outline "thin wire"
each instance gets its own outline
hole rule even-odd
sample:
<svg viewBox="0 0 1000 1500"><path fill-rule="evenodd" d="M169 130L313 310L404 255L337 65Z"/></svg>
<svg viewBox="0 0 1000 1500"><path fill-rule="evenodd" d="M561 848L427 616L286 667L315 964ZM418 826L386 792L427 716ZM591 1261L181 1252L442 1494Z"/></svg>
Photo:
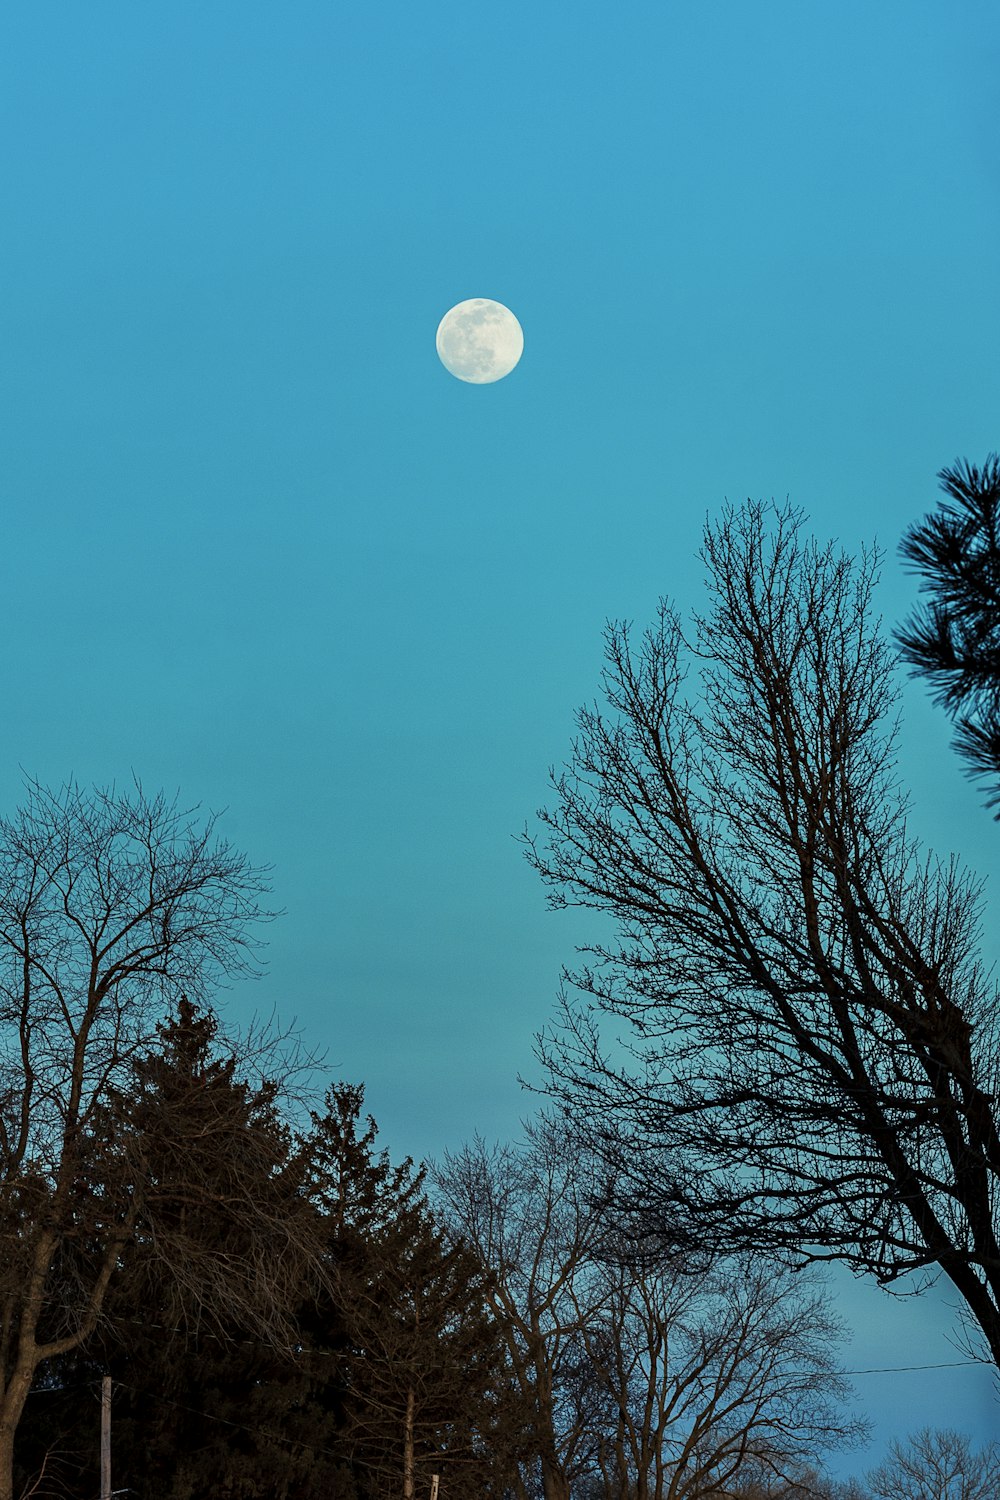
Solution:
<svg viewBox="0 0 1000 1500"><path fill-rule="evenodd" d="M987 1366L987 1360L967 1360L892 1367L875 1367L836 1371L838 1375L845 1377L890 1373L908 1373L961 1367L970 1368ZM257 1349L266 1349L270 1347L255 1340L244 1338L226 1338L203 1330L199 1332L199 1337L210 1338L223 1343L245 1344ZM40 1387L29 1390L28 1394L56 1394L90 1385L95 1381L82 1381L71 1386L57 1387ZM338 1358L343 1356L341 1351L303 1348L295 1353L312 1358ZM171 1330L168 1326L135 1319L121 1319L121 1321L135 1323L145 1327L177 1333L185 1331L180 1329ZM226 1420L207 1413L197 1413L218 1421ZM186 1407L182 1409L192 1411L196 1409ZM238 1428L242 1424L229 1423ZM115 1384L128 1384L116 1380ZM168 1400L164 1396L155 1399ZM240 1428L249 1431L254 1429Z"/></svg>
<svg viewBox="0 0 1000 1500"><path fill-rule="evenodd" d="M248 1433L261 1436L343 1462L345 1454L269 1429L243 1424L173 1400L155 1392L145 1391L129 1383L115 1379L114 1385L205 1419ZM883 1367L839 1372L845 1375L859 1375L881 1373L902 1373L972 1365L982 1363L978 1361L963 1360L933 1364L898 1367ZM96 1386L98 1380L94 1379L57 1390L74 1390L86 1385ZM355 1457L348 1461L366 1468L378 1467ZM39 1388L28 1393L52 1393L52 1388Z"/></svg>
<svg viewBox="0 0 1000 1500"><path fill-rule="evenodd" d="M837 1373L847 1376L881 1373L900 1373L958 1367L989 1366L989 1360L967 1360L896 1367L877 1367L854 1370L844 1370ZM223 1343L246 1344L258 1349L267 1349L271 1347L256 1340L246 1338L223 1336L199 1329L197 1337L209 1338ZM334 1358L342 1357L342 1352L334 1350L310 1349L304 1347L297 1352L313 1358L329 1357ZM183 1329L171 1329L167 1326L138 1319L120 1318L121 1322L133 1323L139 1326L177 1333L185 1333Z"/></svg>
<svg viewBox="0 0 1000 1500"><path fill-rule="evenodd" d="M205 1329L200 1328L193 1331L197 1339L211 1339L227 1345L247 1345L255 1349L261 1349L276 1352L272 1346L254 1339L232 1335L220 1335ZM179 1335L187 1336L191 1330L164 1325L143 1319L131 1318L122 1316L114 1318L115 1322L131 1324L139 1327L170 1332ZM307 1354L311 1357L324 1357L337 1358L341 1356L337 1350L308 1349L303 1346L294 1353Z"/></svg>
<svg viewBox="0 0 1000 1500"><path fill-rule="evenodd" d="M866 1369L840 1371L844 1375L862 1375L878 1373L898 1373L960 1367L984 1366L989 1362L977 1360L963 1360L959 1361L897 1367L878 1367Z"/></svg>

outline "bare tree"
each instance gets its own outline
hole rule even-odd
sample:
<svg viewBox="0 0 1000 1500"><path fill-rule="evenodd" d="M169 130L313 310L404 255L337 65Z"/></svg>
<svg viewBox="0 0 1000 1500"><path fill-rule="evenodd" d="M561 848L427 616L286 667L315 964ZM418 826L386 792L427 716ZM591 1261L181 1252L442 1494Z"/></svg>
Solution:
<svg viewBox="0 0 1000 1500"><path fill-rule="evenodd" d="M853 1478L843 1481L836 1481L810 1465L805 1465L798 1474L785 1479L759 1478L738 1483L735 1487L706 1493L702 1500L873 1500L872 1494Z"/></svg>
<svg viewBox="0 0 1000 1500"><path fill-rule="evenodd" d="M549 1121L530 1127L526 1149L508 1145L490 1149L479 1139L456 1154L446 1154L443 1165L431 1173L439 1202L454 1236L470 1246L485 1269L490 1304L503 1335L529 1424L531 1451L538 1468L544 1500L568 1500L575 1479L595 1465L595 1396L599 1390L584 1361L583 1326L596 1316L604 1290L596 1288L590 1258L600 1227L600 1212L587 1192L591 1184ZM522 1500L532 1491L532 1476L527 1472L521 1482Z"/></svg>
<svg viewBox="0 0 1000 1500"><path fill-rule="evenodd" d="M995 1500L1000 1491L1000 1447L995 1444L974 1452L967 1437L955 1431L923 1428L905 1443L893 1442L889 1460L868 1474L868 1484L876 1500Z"/></svg>
<svg viewBox="0 0 1000 1500"><path fill-rule="evenodd" d="M204 823L161 796L66 787L53 793L34 783L18 816L0 821L0 1398L0 1500L12 1500L13 1439L38 1366L83 1344L98 1324L109 1285L141 1220L150 1253L157 1253L157 1213L177 1206L163 1203L141 1140L107 1108L111 1100L128 1094L137 1061L155 1046L157 1018L184 993L200 1000L214 979L252 967L254 922L262 916L263 876ZM279 1340L291 1331L277 1290L288 1283L286 1260L309 1247L295 1242L304 1224L255 1226L254 1205L239 1202L237 1193L231 1206L252 1236L240 1303L257 1332ZM191 1289L199 1283L197 1246L187 1241L184 1263L176 1268ZM198 1203L198 1179L186 1187ZM175 1198L186 1190L179 1178Z"/></svg>
<svg viewBox="0 0 1000 1500"><path fill-rule="evenodd" d="M979 887L957 864L920 856L894 772L894 664L871 613L877 558L851 559L804 539L797 513L749 505L706 529L704 550L711 604L686 641L681 621L667 605L637 645L624 624L608 627L605 705L583 710L570 764L554 780L556 800L527 852L550 888L552 904L591 906L615 919L618 937L595 943L562 1006L561 1023L539 1040L551 1088L584 1142L604 1158L615 1197L690 1254L764 1249L797 1264L838 1259L889 1284L912 1272L945 1273L1000 1364L1000 1248L997 1236L1000 1080L997 995L977 957ZM602 1013L622 1028L617 1038L601 1038Z"/></svg>
<svg viewBox="0 0 1000 1500"><path fill-rule="evenodd" d="M615 1422L598 1446L607 1500L628 1494L638 1500L690 1500L741 1493L749 1478L766 1484L770 1494L793 1493L807 1462L821 1451L859 1441L866 1427L842 1411L848 1388L833 1359L832 1350L845 1333L821 1290L773 1267L746 1262L721 1265L705 1276L690 1274L675 1265L660 1268L626 1265L605 1269L614 1287L604 1306L603 1324L584 1331L594 1368L608 1396Z"/></svg>
<svg viewBox="0 0 1000 1500"><path fill-rule="evenodd" d="M545 1500L563 1500L581 1484L611 1500L695 1500L751 1473L781 1480L799 1471L806 1456L859 1438L864 1428L840 1410L846 1387L831 1354L842 1331L820 1292L770 1268L744 1262L689 1275L677 1264L647 1263L619 1234L609 1238L593 1175L552 1121L543 1120L531 1130L526 1147L488 1150L481 1141L446 1160L434 1177L455 1234L470 1243L486 1267L496 1317L507 1338L511 1361L533 1410L533 1439Z"/></svg>

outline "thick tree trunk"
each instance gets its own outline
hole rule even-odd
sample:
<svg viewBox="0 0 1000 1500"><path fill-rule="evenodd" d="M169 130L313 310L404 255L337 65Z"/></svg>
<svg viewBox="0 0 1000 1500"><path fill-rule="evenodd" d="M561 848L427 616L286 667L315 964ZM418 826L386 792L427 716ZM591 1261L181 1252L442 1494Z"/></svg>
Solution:
<svg viewBox="0 0 1000 1500"><path fill-rule="evenodd" d="M62 1339L38 1343L37 1332L45 1301L47 1283L58 1240L55 1232L50 1231L41 1235L36 1245L29 1283L23 1299L20 1324L15 1337L10 1341L16 1353L13 1371L0 1399L0 1500L13 1500L13 1460L16 1432L35 1373L46 1360L79 1347L92 1332L102 1309L107 1288L122 1245L132 1231L138 1199L134 1199L126 1221L106 1244L103 1262L89 1295L89 1303L75 1331ZM61 1182L53 1200L56 1211L65 1191ZM70 1178L66 1171L64 1181Z"/></svg>
<svg viewBox="0 0 1000 1500"><path fill-rule="evenodd" d="M542 1461L542 1479L544 1500L570 1500L570 1490L567 1478L562 1467L556 1459L543 1454Z"/></svg>
<svg viewBox="0 0 1000 1500"><path fill-rule="evenodd" d="M56 1235L50 1231L41 1233L36 1243L16 1337L12 1342L13 1367L0 1400L0 1500L13 1500L13 1464L16 1433L34 1376L43 1356L36 1337L48 1277L56 1242ZM0 1382L6 1376L6 1370L0 1370Z"/></svg>
<svg viewBox="0 0 1000 1500"><path fill-rule="evenodd" d="M35 1367L23 1360L15 1368L7 1385L0 1407L0 1500L14 1500L13 1489L13 1468L15 1436L31 1385Z"/></svg>
<svg viewBox="0 0 1000 1500"><path fill-rule="evenodd" d="M569 1484L559 1455L555 1432L552 1371L538 1325L534 1328L535 1358L536 1439L538 1444L544 1500L570 1500Z"/></svg>

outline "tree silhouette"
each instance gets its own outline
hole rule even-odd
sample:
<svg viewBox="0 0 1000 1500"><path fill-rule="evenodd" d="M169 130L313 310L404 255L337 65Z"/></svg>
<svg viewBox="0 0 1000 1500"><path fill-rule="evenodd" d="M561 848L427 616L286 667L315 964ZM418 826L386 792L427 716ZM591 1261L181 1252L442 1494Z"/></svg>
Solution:
<svg viewBox="0 0 1000 1500"><path fill-rule="evenodd" d="M978 953L979 886L961 867L922 856L907 826L905 800L895 773L893 661L871 613L875 558L857 563L802 536L799 516L749 505L706 530L709 607L688 629L668 606L638 643L625 626L609 626L604 703L581 711L571 762L554 779L555 801L527 848L556 905L592 906L607 917L562 1003L559 1022L539 1040L550 1088L584 1143L605 1161L610 1195L623 1216L644 1211L651 1236L693 1258L756 1248L797 1263L837 1259L888 1284L911 1273L946 1274L1000 1365L1000 1248L996 1215L1000 1174L1000 1046L997 991Z"/></svg>
<svg viewBox="0 0 1000 1500"><path fill-rule="evenodd" d="M610 1235L596 1173L557 1121L544 1116L528 1125L524 1145L489 1148L479 1138L456 1154L447 1154L434 1177L452 1232L474 1246L489 1274L489 1293L522 1395L527 1442L522 1453L522 1477L547 1500L566 1500L584 1493L593 1500L693 1500L731 1493L750 1474L771 1479L797 1471L821 1449L851 1444L865 1428L841 1408L848 1389L833 1359L834 1344L844 1334L821 1290L807 1279L746 1258L694 1275L683 1260L648 1255L648 1247L621 1234Z"/></svg>
<svg viewBox="0 0 1000 1500"><path fill-rule="evenodd" d="M349 1347L345 1358L343 1451L360 1495L371 1500L428 1492L431 1473L439 1472L441 1498L502 1493L503 1474L497 1475L494 1432L505 1424L503 1352L499 1332L489 1315L481 1265L464 1246L449 1244L430 1209L424 1189L425 1173L408 1158L396 1166L377 1145L377 1128L371 1116L362 1121L363 1087L342 1083L328 1091L325 1115L313 1115L313 1129L305 1144L314 1200L320 1205L330 1229L336 1288L332 1310L343 1323Z"/></svg>
<svg viewBox="0 0 1000 1500"><path fill-rule="evenodd" d="M1000 1445L994 1444L974 1452L966 1435L949 1429L939 1430L924 1428L911 1436L906 1443L893 1441L888 1460L869 1473L866 1480L876 1500L995 1500L1000 1491Z"/></svg>
<svg viewBox="0 0 1000 1500"><path fill-rule="evenodd" d="M908 530L900 546L901 557L920 575L922 589L930 596L895 633L903 658L912 665L915 674L929 679L937 702L945 707L956 723L955 748L968 763L968 775L988 780L987 806L1000 805L1000 459L991 454L981 469L961 460L938 474L946 498L936 510Z"/></svg>
<svg viewBox="0 0 1000 1500"><path fill-rule="evenodd" d="M0 820L0 1500L12 1500L13 1447L25 1402L39 1368L84 1344L99 1323L105 1299L141 1218L153 1203L133 1135L96 1125L102 1106L129 1080L132 1062L154 1038L154 1019L183 992L199 1001L217 977L248 969L265 886L261 872L217 836L213 824L161 797L68 785L56 793L31 783L25 805L14 818ZM280 1295L291 1257L308 1261L311 1247L285 1239L281 1261L267 1270L266 1233L258 1242L257 1266L242 1288L260 1299L243 1310L262 1338L281 1341L289 1327ZM174 1267L192 1289L200 1280L199 1260L190 1258ZM211 1258L200 1262L210 1292Z"/></svg>
<svg viewBox="0 0 1000 1500"><path fill-rule="evenodd" d="M278 1500L291 1485L302 1500L321 1500L329 1492L333 1468L324 1453L337 1429L336 1412L325 1391L333 1370L316 1359L309 1370L296 1347L282 1351L265 1339L246 1309L258 1296L252 1280L263 1271L279 1276L282 1250L303 1239L303 1224L321 1246L320 1217L304 1192L304 1167L275 1102L278 1085L272 1080L246 1081L236 1051L221 1044L217 1017L182 996L173 1015L158 1027L158 1045L134 1059L130 1086L108 1095L93 1119L92 1134L118 1141L127 1160L139 1161L146 1192L132 1239L125 1247L93 1336L49 1368L44 1388L31 1400L19 1449L18 1473L24 1483L50 1448L60 1455L58 1469L67 1491L84 1499L97 1490L94 1402L81 1397L107 1371L113 1380L113 1455L116 1480L140 1500L186 1500L209 1493L226 1500ZM298 1304L314 1291L296 1255L287 1257L296 1275L280 1292L298 1335Z"/></svg>

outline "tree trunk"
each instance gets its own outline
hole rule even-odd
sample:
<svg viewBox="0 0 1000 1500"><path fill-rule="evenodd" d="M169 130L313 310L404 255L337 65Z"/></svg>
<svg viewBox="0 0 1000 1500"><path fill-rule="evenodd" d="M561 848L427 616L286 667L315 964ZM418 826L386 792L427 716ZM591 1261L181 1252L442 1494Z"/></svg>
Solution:
<svg viewBox="0 0 1000 1500"><path fill-rule="evenodd" d="M7 1385L0 1408L0 1500L13 1500L13 1468L15 1435L31 1384L34 1371L32 1366L22 1360L15 1368Z"/></svg>
<svg viewBox="0 0 1000 1500"><path fill-rule="evenodd" d="M415 1500L414 1453L414 1420L415 1398L412 1386L407 1391L404 1433L403 1494L403 1500ZM1 1493L0 1500L5 1500Z"/></svg>
<svg viewBox="0 0 1000 1500"><path fill-rule="evenodd" d="M0 1400L0 1500L13 1500L13 1469L15 1437L36 1370L41 1362L40 1350L36 1336L46 1283L56 1242L54 1234L43 1232L36 1242L30 1276L14 1345L16 1352L11 1373ZM0 1383L6 1377L6 1369L0 1371Z"/></svg>
<svg viewBox="0 0 1000 1500"><path fill-rule="evenodd" d="M568 1481L561 1465L553 1458L543 1454L542 1459L542 1480L544 1500L570 1500L570 1491Z"/></svg>
<svg viewBox="0 0 1000 1500"><path fill-rule="evenodd" d="M535 1443L541 1469L543 1500L570 1500L569 1484L560 1457L555 1432L552 1370L537 1317L532 1319L532 1332L535 1409Z"/></svg>

